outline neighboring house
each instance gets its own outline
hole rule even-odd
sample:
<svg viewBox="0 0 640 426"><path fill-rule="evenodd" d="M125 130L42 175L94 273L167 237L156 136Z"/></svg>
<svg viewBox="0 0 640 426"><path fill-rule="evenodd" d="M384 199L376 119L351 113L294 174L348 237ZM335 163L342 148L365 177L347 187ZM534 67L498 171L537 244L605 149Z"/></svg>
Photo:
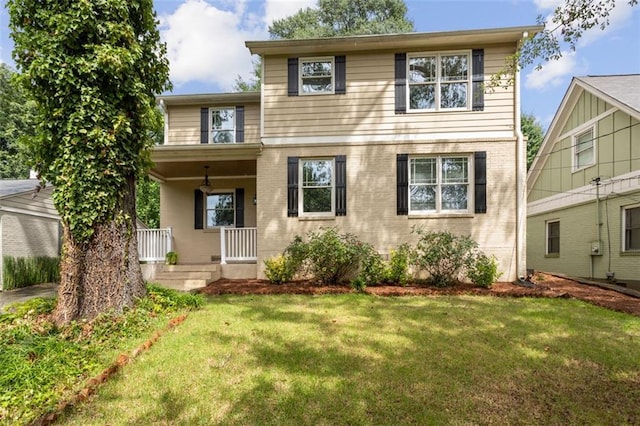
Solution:
<svg viewBox="0 0 640 426"><path fill-rule="evenodd" d="M542 27L526 27L449 32L359 36L314 40L278 40L246 42L251 53L263 57L262 93L238 93L160 96L159 102L165 112L165 144L154 148L152 176L161 183L161 227L172 227L174 247L182 263L208 263L223 260L239 244L254 247L245 255L230 255L232 261L254 261L252 276L264 277L263 260L278 254L297 236L322 227L337 227L340 231L353 233L384 254L401 243L415 241L414 227L471 235L485 252L497 256L504 279L513 280L525 274L525 189L526 163L523 137L520 131L519 77L508 89L485 90L484 86L526 35L532 35ZM200 191L206 171L210 188Z"/></svg>
<svg viewBox="0 0 640 426"><path fill-rule="evenodd" d="M527 264L529 268L581 277L603 278L612 277L624 280L640 280L640 75L574 77L554 118L528 174L528 213Z"/></svg>
<svg viewBox="0 0 640 426"><path fill-rule="evenodd" d="M2 290L2 265L4 256L19 257L34 257L38 256L57 257L60 253L60 244L61 232L59 226L59 217L51 199L52 187L48 186L41 190L34 198L34 189L40 182L36 179L26 179L24 180L0 180L0 290Z"/></svg>

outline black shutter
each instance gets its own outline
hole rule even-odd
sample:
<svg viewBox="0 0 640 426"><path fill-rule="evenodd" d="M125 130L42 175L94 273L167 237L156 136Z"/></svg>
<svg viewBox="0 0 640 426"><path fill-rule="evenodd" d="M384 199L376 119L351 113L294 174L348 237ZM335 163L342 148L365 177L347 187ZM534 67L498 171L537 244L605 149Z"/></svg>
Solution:
<svg viewBox="0 0 640 426"><path fill-rule="evenodd" d="M408 181L408 154L398 154L397 157L397 215L408 215L408 192L409 188Z"/></svg>
<svg viewBox="0 0 640 426"><path fill-rule="evenodd" d="M236 137L235 139L236 143L240 143L244 142L244 106L236 106L235 116L236 124Z"/></svg>
<svg viewBox="0 0 640 426"><path fill-rule="evenodd" d="M346 216L347 212L347 202L346 195L347 197L346 178L346 155L335 156L335 173L336 203L335 212L336 216Z"/></svg>
<svg viewBox="0 0 640 426"><path fill-rule="evenodd" d="M298 217L298 157L288 157L287 174L288 184L287 209L287 213L288 217Z"/></svg>
<svg viewBox="0 0 640 426"><path fill-rule="evenodd" d="M244 188L236 188L235 193L235 214L236 212L235 227L238 228L244 228L244 192L245 194Z"/></svg>
<svg viewBox="0 0 640 426"><path fill-rule="evenodd" d="M474 49L472 53L472 105L473 111L484 111L484 49Z"/></svg>
<svg viewBox="0 0 640 426"><path fill-rule="evenodd" d="M201 108L201 144L205 144L209 142L209 108Z"/></svg>
<svg viewBox="0 0 640 426"><path fill-rule="evenodd" d="M288 58L288 96L298 96L298 58Z"/></svg>
<svg viewBox="0 0 640 426"><path fill-rule="evenodd" d="M474 192L475 204L475 213L486 213L487 209L486 204L486 151L474 152L474 164L475 174L474 180L475 188Z"/></svg>
<svg viewBox="0 0 640 426"><path fill-rule="evenodd" d="M405 114L407 109L406 104L406 53L397 53L395 56L395 114Z"/></svg>
<svg viewBox="0 0 640 426"><path fill-rule="evenodd" d="M346 56L335 56L335 94L346 94Z"/></svg>
<svg viewBox="0 0 640 426"><path fill-rule="evenodd" d="M202 192L197 188L194 192L194 229L203 229L203 224L204 214L203 210L204 206L204 197Z"/></svg>

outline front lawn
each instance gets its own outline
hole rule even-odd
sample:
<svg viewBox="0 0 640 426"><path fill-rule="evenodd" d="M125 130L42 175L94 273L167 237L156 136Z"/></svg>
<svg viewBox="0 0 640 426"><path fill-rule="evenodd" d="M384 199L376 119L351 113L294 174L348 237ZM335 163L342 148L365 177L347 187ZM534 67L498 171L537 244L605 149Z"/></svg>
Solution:
<svg viewBox="0 0 640 426"><path fill-rule="evenodd" d="M224 296L209 299L204 309L190 314L185 323L164 336L158 343L101 388L94 400L78 407L63 420L64 424L86 425L165 424L272 424L276 425L327 424L640 424L640 318L599 308L579 301L562 299L513 299L478 296L385 298L355 294L318 296Z"/></svg>

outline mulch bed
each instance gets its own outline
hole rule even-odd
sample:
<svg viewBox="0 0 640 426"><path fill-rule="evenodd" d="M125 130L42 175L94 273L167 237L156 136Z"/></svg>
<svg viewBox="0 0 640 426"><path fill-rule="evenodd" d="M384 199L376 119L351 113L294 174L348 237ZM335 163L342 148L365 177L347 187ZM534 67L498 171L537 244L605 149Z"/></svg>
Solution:
<svg viewBox="0 0 640 426"><path fill-rule="evenodd" d="M572 280L547 274L537 274L532 280L533 286L527 287L507 282L497 282L489 289L479 288L469 284L461 283L451 287L443 288L438 288L430 286L392 286L384 285L367 287L365 292L377 296L421 296L444 295L487 295L503 297L538 297L561 298L574 298L617 311L628 313L640 317L640 298L595 286L583 284ZM297 281L276 285L264 280L237 280L221 279L198 291L207 295L236 294L241 295L260 294L306 294L313 295L353 293L353 289L347 285L320 286L308 281Z"/></svg>

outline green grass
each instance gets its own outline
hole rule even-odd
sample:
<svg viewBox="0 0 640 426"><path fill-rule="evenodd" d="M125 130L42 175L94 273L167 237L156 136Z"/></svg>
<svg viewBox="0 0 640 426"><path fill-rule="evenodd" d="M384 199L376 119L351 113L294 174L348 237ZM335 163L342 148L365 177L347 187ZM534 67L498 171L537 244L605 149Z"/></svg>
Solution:
<svg viewBox="0 0 640 426"><path fill-rule="evenodd" d="M50 313L55 306L55 299L36 298L9 308L10 313L0 315L0 424L28 424L54 408L58 402L68 399L85 386L87 379L95 376L114 363L119 353L128 353L150 337L153 331L164 327L177 310L196 307L202 301L190 295L179 295L166 290L148 286L149 296L141 300L136 309L129 310L124 316L103 315L90 322L75 322L63 327L56 327L45 314Z"/></svg>
<svg viewBox="0 0 640 426"><path fill-rule="evenodd" d="M93 401L78 407L62 423L76 425L175 424L286 425L375 424L640 424L640 319L573 300L475 297L383 298L352 294L336 296L227 296L212 298L203 310L190 314L186 322L164 337L150 350L101 388Z"/></svg>

